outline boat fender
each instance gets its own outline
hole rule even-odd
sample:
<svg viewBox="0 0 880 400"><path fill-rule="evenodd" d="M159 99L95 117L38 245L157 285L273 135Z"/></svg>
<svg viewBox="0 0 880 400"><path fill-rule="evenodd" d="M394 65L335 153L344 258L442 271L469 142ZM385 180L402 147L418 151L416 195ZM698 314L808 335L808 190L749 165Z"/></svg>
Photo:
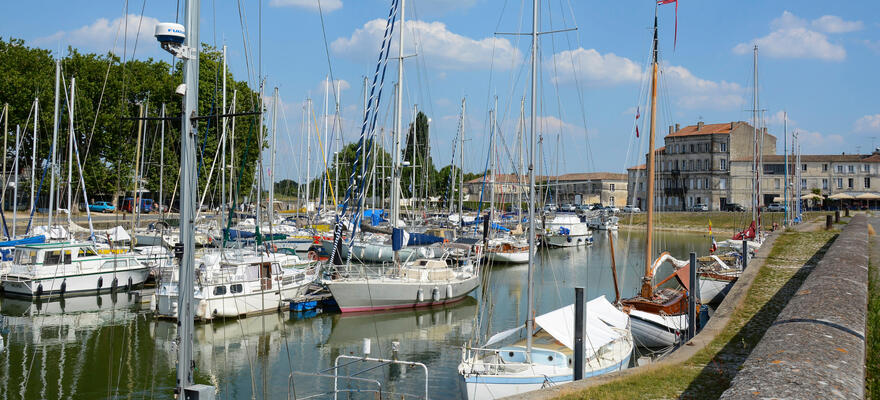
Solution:
<svg viewBox="0 0 880 400"><path fill-rule="evenodd" d="M62 297L65 294L66 290L66 279L62 281L60 288L60 293Z"/></svg>
<svg viewBox="0 0 880 400"><path fill-rule="evenodd" d="M421 288L419 288L417 292L417 301L419 302L423 302L424 300L424 296L423 289Z"/></svg>
<svg viewBox="0 0 880 400"><path fill-rule="evenodd" d="M43 291L43 286L42 284L38 284L37 290L36 292L36 296L39 297L42 295Z"/></svg>
<svg viewBox="0 0 880 400"><path fill-rule="evenodd" d="M572 242L572 240L571 236L567 236L566 238L568 243Z"/></svg>
<svg viewBox="0 0 880 400"><path fill-rule="evenodd" d="M118 284L118 280L115 276L111 284L111 292L115 292L117 289Z"/></svg>
<svg viewBox="0 0 880 400"><path fill-rule="evenodd" d="M453 296L453 289L451 285L447 285L446 290L446 297L447 299L451 299Z"/></svg>
<svg viewBox="0 0 880 400"><path fill-rule="evenodd" d="M127 289L130 290L133 288L133 280L131 276L130 278L129 276L128 281Z"/></svg>
<svg viewBox="0 0 880 400"><path fill-rule="evenodd" d="M103 277L99 277L97 284L97 288L100 289L102 288L103 284Z"/></svg>
<svg viewBox="0 0 880 400"><path fill-rule="evenodd" d="M436 302L440 300L440 295L439 288L435 287L432 290L432 299L435 303Z"/></svg>

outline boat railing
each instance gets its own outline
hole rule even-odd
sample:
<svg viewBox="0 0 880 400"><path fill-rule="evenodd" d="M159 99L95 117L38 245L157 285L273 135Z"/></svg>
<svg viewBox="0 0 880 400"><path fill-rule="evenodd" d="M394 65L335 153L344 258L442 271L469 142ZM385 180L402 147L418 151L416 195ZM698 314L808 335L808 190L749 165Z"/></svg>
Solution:
<svg viewBox="0 0 880 400"><path fill-rule="evenodd" d="M511 354L522 354L524 361L529 358L527 350L489 348L471 347L462 347L462 364L468 367L464 372L478 373L481 375L496 375L504 373L517 372L523 371L532 367L532 364L526 362L510 361L505 361L501 355L502 351Z"/></svg>

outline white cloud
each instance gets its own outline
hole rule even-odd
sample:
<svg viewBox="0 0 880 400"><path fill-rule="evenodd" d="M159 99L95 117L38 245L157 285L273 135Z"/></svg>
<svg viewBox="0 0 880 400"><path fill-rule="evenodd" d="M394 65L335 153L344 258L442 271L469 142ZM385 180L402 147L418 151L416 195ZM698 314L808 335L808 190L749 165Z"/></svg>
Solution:
<svg viewBox="0 0 880 400"><path fill-rule="evenodd" d="M671 95L675 98L678 105L684 108L695 109L710 109L727 110L736 108L743 103L744 88L740 84L724 81L716 82L700 78L694 75L686 68L679 66L666 66L663 70Z"/></svg>
<svg viewBox="0 0 880 400"><path fill-rule="evenodd" d="M825 134L818 132L802 130L798 129L796 132L802 149L802 153L811 154L832 154L837 153L846 149L848 144L842 135L836 134Z"/></svg>
<svg viewBox="0 0 880 400"><path fill-rule="evenodd" d="M306 9L313 11L319 11L319 0L270 0L269 5L273 7L296 7ZM342 8L343 4L341 0L320 0L320 7L323 12L331 12Z"/></svg>
<svg viewBox="0 0 880 400"><path fill-rule="evenodd" d="M880 54L880 41L863 40L864 44L871 50L876 53Z"/></svg>
<svg viewBox="0 0 880 400"><path fill-rule="evenodd" d="M782 15L771 22L771 26L774 30L766 36L756 39L750 43L740 43L733 48L733 52L737 54L747 54L751 52L754 44L758 44L760 53L771 57L817 59L829 61L843 61L846 57L846 50L841 46L830 42L825 34L809 29L805 20L801 19L786 10ZM853 23L844 21L838 17L825 16L813 21L813 26L819 26L829 32L837 33L847 25L852 25ZM840 24L835 23L839 20Z"/></svg>
<svg viewBox="0 0 880 400"><path fill-rule="evenodd" d="M544 62L545 68L549 73L555 70L560 74L557 78L561 81L574 81L574 76L577 71L579 80L589 85L596 86L614 85L624 83L632 83L639 82L642 77L641 67L628 58L618 56L613 53L607 53L603 55L594 49L587 49L580 48L573 50L567 50L553 55L550 60Z"/></svg>
<svg viewBox="0 0 880 400"><path fill-rule="evenodd" d="M158 47L155 43L153 37L155 26L159 21L155 18L133 14L128 14L126 18L120 17L110 20L106 18L99 18L92 23L70 31L59 31L49 36L34 40L35 44L45 46L53 46L59 43L76 47L89 49L101 52L111 51L116 54L122 54L123 44L123 38L127 36L128 44L128 54L131 54L136 38L137 38L138 53L154 53Z"/></svg>
<svg viewBox="0 0 880 400"><path fill-rule="evenodd" d="M454 11L468 9L476 4L477 0L430 0L428 1L419 1L412 5L411 6L408 2L407 7L412 7L415 9L419 16L439 16Z"/></svg>
<svg viewBox="0 0 880 400"><path fill-rule="evenodd" d="M812 27L820 31L830 33L846 33L860 30L864 28L864 24L860 21L844 21L840 16L826 15L812 21Z"/></svg>
<svg viewBox="0 0 880 400"><path fill-rule="evenodd" d="M780 126L784 124L786 120L785 111L778 111L767 118L767 123L773 125L780 125ZM796 122L788 115L787 122L789 126L793 126Z"/></svg>
<svg viewBox="0 0 880 400"><path fill-rule="evenodd" d="M323 80L318 84L313 96L318 96L322 98L329 84L329 89L331 102L332 104L333 94L337 89L341 92L346 90L350 88L351 86L349 82L343 79L337 79L333 81Z"/></svg>
<svg viewBox="0 0 880 400"><path fill-rule="evenodd" d="M876 114L872 115L866 115L858 119L855 123L855 131L857 132L880 133L880 114Z"/></svg>
<svg viewBox="0 0 880 400"><path fill-rule="evenodd" d="M447 29L446 25L440 22L427 22L416 20L407 22L404 54L416 54L414 42L419 42L418 57L424 57L426 65L440 69L456 70L483 69L488 68L492 62L493 50L495 68L510 68L512 64L520 62L523 54L506 39L490 37L482 39L474 39L457 34ZM366 61L375 61L387 22L383 19L373 19L354 31L350 37L338 38L331 43L331 48L334 53L351 58ZM398 40L396 35L391 45L392 53L397 55Z"/></svg>
<svg viewBox="0 0 880 400"><path fill-rule="evenodd" d="M566 122L554 116L539 116L537 119L537 126L539 133L546 135L551 135L559 133L566 135L571 135L579 137L587 135L583 127ZM528 117L525 122L527 125L531 123Z"/></svg>

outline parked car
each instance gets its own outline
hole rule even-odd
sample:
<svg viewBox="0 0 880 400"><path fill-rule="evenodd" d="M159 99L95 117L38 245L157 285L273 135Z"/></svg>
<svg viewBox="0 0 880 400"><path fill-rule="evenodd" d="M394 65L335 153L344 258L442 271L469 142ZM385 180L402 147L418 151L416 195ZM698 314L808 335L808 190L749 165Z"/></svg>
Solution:
<svg viewBox="0 0 880 400"><path fill-rule="evenodd" d="M615 206L611 205L609 205L604 208L606 211L614 213L619 213L620 211L620 209Z"/></svg>
<svg viewBox="0 0 880 400"><path fill-rule="evenodd" d="M89 211L94 212L111 213L115 211L115 206L108 202L104 201L99 201L89 205Z"/></svg>
<svg viewBox="0 0 880 400"><path fill-rule="evenodd" d="M768 205L767 204L766 211L771 212L780 212L784 211L784 207L782 204L776 203L772 203Z"/></svg>
<svg viewBox="0 0 880 400"><path fill-rule="evenodd" d="M554 212L558 210L558 207L554 204L548 204L544 206L544 211L549 212Z"/></svg>
<svg viewBox="0 0 880 400"><path fill-rule="evenodd" d="M583 204L577 206L577 210L580 212L584 212L589 211L592 209L590 205Z"/></svg>
<svg viewBox="0 0 880 400"><path fill-rule="evenodd" d="M577 208L575 205L569 204L563 204L559 209L560 211L569 212L573 212L577 210Z"/></svg>
<svg viewBox="0 0 880 400"><path fill-rule="evenodd" d="M641 212L640 208L631 205L627 205L621 210L625 213L637 213Z"/></svg>
<svg viewBox="0 0 880 400"><path fill-rule="evenodd" d="M153 203L154 203L152 199L148 199L140 198L140 213L147 213L151 212L153 207ZM137 210L133 206L135 200L131 197L124 198L121 207L122 211L132 213Z"/></svg>
<svg viewBox="0 0 880 400"><path fill-rule="evenodd" d="M736 212L740 212L745 211L745 208L741 205L737 203L727 203L722 207L722 211Z"/></svg>
<svg viewBox="0 0 880 400"><path fill-rule="evenodd" d="M708 205L701 203L693 205L690 211L699 212L707 211L709 210Z"/></svg>

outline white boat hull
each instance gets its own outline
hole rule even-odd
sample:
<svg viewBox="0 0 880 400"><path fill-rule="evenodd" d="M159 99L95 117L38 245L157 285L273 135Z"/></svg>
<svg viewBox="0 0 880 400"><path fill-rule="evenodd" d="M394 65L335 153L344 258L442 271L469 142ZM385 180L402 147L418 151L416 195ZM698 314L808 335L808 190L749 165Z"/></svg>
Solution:
<svg viewBox="0 0 880 400"><path fill-rule="evenodd" d="M593 239L592 235L555 235L544 235L542 239L544 244L550 247L573 247L589 245L593 243Z"/></svg>
<svg viewBox="0 0 880 400"><path fill-rule="evenodd" d="M723 280L706 277L701 275L699 279L699 284L700 300L702 304L715 304L721 302L735 282L735 280Z"/></svg>
<svg viewBox="0 0 880 400"><path fill-rule="evenodd" d="M142 264L139 268L54 277L50 278L30 278L11 276L6 277L2 283L4 294L10 296L47 298L45 297L82 295L128 289L142 285L147 279L150 269Z"/></svg>
<svg viewBox="0 0 880 400"><path fill-rule="evenodd" d="M529 251L515 252L495 252L491 251L486 254L490 261L497 263L528 263Z"/></svg>
<svg viewBox="0 0 880 400"><path fill-rule="evenodd" d="M467 278L436 282L412 281L397 279L385 279L379 278L371 279L333 280L325 282L342 312L353 312L411 308L453 303L462 299L477 287L480 281L479 277L475 274Z"/></svg>
<svg viewBox="0 0 880 400"><path fill-rule="evenodd" d="M661 324L656 321L647 319L631 313L631 329L636 345L648 348L661 348L675 346L679 341L686 328L686 321L682 323L680 317L658 317L665 321Z"/></svg>

